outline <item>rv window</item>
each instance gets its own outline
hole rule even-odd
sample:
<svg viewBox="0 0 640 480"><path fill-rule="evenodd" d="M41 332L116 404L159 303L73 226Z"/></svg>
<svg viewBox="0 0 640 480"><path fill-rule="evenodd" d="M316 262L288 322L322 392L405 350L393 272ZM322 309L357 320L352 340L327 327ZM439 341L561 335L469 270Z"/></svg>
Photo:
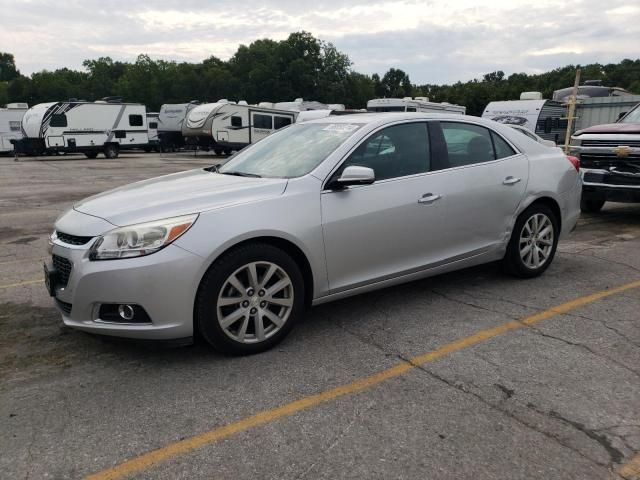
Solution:
<svg viewBox="0 0 640 480"><path fill-rule="evenodd" d="M347 166L355 165L368 167L374 169L376 181L427 172L430 164L430 151L426 123L410 123L389 127L376 133L359 146L355 151L343 164L338 174Z"/></svg>
<svg viewBox="0 0 640 480"><path fill-rule="evenodd" d="M501 137L492 131L491 134L495 151L496 157L498 159L509 157L516 154L512 147Z"/></svg>
<svg viewBox="0 0 640 480"><path fill-rule="evenodd" d="M129 115L129 125L133 127L136 126L143 126L143 119L142 115L132 114L133 115Z"/></svg>
<svg viewBox="0 0 640 480"><path fill-rule="evenodd" d="M53 127L67 127L68 124L66 114L53 114L50 121L50 126Z"/></svg>
<svg viewBox="0 0 640 480"><path fill-rule="evenodd" d="M280 117L276 116L274 120L275 130L279 129L289 125L292 123L291 119L287 117Z"/></svg>
<svg viewBox="0 0 640 480"><path fill-rule="evenodd" d="M407 110L405 111L410 112L415 112L417 111L415 107L407 107Z"/></svg>
<svg viewBox="0 0 640 480"><path fill-rule="evenodd" d="M462 123L442 122L441 126L448 152L449 166L456 167L486 162L496 159L489 130L483 127L477 125Z"/></svg>
<svg viewBox="0 0 640 480"><path fill-rule="evenodd" d="M150 124L149 122L149 127L147 128L152 129L157 129L158 127L158 123L156 122L151 122Z"/></svg>
<svg viewBox="0 0 640 480"><path fill-rule="evenodd" d="M9 126L11 131L20 131L21 129L21 122L19 121L9 121Z"/></svg>
<svg viewBox="0 0 640 480"><path fill-rule="evenodd" d="M126 131L122 130L118 130L114 132L115 134L115 138L126 138Z"/></svg>
<svg viewBox="0 0 640 480"><path fill-rule="evenodd" d="M268 115L254 114L253 121L253 127L261 129L273 129L273 117Z"/></svg>
<svg viewBox="0 0 640 480"><path fill-rule="evenodd" d="M232 116L231 119L231 126L239 128L242 127L242 118L238 116Z"/></svg>

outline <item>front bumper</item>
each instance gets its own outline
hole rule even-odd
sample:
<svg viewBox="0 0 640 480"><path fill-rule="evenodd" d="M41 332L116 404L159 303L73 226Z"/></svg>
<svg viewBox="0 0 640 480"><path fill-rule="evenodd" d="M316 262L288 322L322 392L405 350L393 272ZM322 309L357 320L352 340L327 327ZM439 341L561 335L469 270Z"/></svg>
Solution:
<svg viewBox="0 0 640 480"><path fill-rule="evenodd" d="M581 169L581 175L583 179L583 192L588 195L589 194L600 196L606 201L640 203L640 169L638 173L596 169Z"/></svg>
<svg viewBox="0 0 640 480"><path fill-rule="evenodd" d="M71 246L54 239L51 245L51 253L68 260L72 265L66 286L57 286L54 290L57 305L65 325L91 333L139 339L159 340L178 339L193 336L193 308L203 259L173 244L151 255L134 258L99 261L90 261L88 257L89 248L93 241L81 246ZM152 323L138 324L116 323L106 322L99 318L100 304L133 304L141 306L150 317Z"/></svg>

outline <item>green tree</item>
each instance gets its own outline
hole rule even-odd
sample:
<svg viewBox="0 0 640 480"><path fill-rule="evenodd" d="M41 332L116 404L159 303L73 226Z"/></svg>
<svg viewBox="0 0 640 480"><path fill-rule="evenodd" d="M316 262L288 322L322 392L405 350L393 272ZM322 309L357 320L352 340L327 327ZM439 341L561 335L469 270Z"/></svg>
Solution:
<svg viewBox="0 0 640 480"><path fill-rule="evenodd" d="M0 52L0 82L5 81L10 81L18 77L20 74L16 67L15 63L14 54Z"/></svg>

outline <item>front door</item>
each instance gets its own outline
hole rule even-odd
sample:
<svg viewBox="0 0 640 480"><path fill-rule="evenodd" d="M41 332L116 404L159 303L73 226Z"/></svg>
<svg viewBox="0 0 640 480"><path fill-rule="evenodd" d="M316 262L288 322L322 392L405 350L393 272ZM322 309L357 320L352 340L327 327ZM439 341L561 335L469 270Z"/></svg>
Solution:
<svg viewBox="0 0 640 480"><path fill-rule="evenodd" d="M373 168L377 180L371 185L356 186L341 190L324 190L321 195L323 230L330 288L333 293L417 270L431 263L438 249L440 230L439 220L440 208L439 199L430 192L438 187L429 173L430 153L426 122L414 122L388 127L373 134L358 147L344 162L332 178L339 175L347 165L358 165Z"/></svg>

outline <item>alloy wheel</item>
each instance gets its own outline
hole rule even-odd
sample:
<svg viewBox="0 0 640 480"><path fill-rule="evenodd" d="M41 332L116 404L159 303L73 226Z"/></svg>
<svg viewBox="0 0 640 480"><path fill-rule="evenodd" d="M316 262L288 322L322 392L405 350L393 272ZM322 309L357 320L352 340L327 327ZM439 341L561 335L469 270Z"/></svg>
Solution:
<svg viewBox="0 0 640 480"><path fill-rule="evenodd" d="M554 241L554 226L548 216L542 213L536 213L529 218L525 223L521 231L519 245L520 256L523 262L528 268L535 269L542 267L548 260L553 249Z"/></svg>
<svg viewBox="0 0 640 480"><path fill-rule="evenodd" d="M273 336L285 325L292 311L294 303L294 291L292 282L288 274L281 267L271 262L260 261L247 264L236 270L225 280L218 296L216 306L218 322L227 336L240 343L259 343Z"/></svg>

